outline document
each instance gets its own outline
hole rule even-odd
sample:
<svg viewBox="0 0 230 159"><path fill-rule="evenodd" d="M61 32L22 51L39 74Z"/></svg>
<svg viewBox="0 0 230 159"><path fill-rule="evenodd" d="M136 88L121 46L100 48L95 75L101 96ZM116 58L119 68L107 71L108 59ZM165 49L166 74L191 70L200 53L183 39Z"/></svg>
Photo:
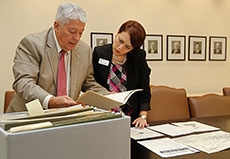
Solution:
<svg viewBox="0 0 230 159"><path fill-rule="evenodd" d="M222 131L213 131L215 132L210 132L199 134L190 135L173 139L173 140L182 144L187 145L200 150L209 154L217 152L230 148L230 133Z"/></svg>
<svg viewBox="0 0 230 159"><path fill-rule="evenodd" d="M37 99L35 100L34 100L30 102L25 104L27 109L30 116L43 115L44 113L43 107L42 106L39 100Z"/></svg>
<svg viewBox="0 0 230 159"><path fill-rule="evenodd" d="M36 119L24 120L8 120L2 128L7 131L12 132L26 131L30 130L39 129L47 127L53 127L65 125L75 124L88 122L105 120L110 119L118 118L122 117L122 114L120 113L116 113L100 111L94 111L92 112L82 112L68 115L53 117L40 118ZM49 122L51 123L46 123Z"/></svg>
<svg viewBox="0 0 230 159"><path fill-rule="evenodd" d="M182 128L185 128L190 130L194 132L200 132L211 131L220 130L220 128L219 128L205 124L195 121L189 121L187 122L182 122L172 123L172 124Z"/></svg>
<svg viewBox="0 0 230 159"><path fill-rule="evenodd" d="M8 131L12 133L17 132L26 131L33 130L37 129L50 127L54 125L50 122L43 122L41 123L30 124L26 125L20 126L10 128Z"/></svg>
<svg viewBox="0 0 230 159"><path fill-rule="evenodd" d="M76 102L93 106L97 107L101 109L108 110L125 104L128 100L132 94L138 91L142 91L142 89L136 89L134 90L126 91L113 94L106 95L102 95L97 93L93 91L88 91L81 96L76 100Z"/></svg>
<svg viewBox="0 0 230 159"><path fill-rule="evenodd" d="M154 138L164 136L164 135L148 129L146 128L140 128L132 127L131 130L131 138L133 138L135 140L145 139L150 138Z"/></svg>
<svg viewBox="0 0 230 159"><path fill-rule="evenodd" d="M189 134L193 133L193 131L185 128L183 128L169 124L164 124L160 125L152 126L148 127L149 129L154 130L158 132L166 134L173 137L183 135Z"/></svg>
<svg viewBox="0 0 230 159"><path fill-rule="evenodd" d="M190 147L176 142L171 139L167 138L160 138L162 139L157 139L142 141L138 141L138 143L149 149L151 151L164 158L171 157L179 156L181 155L192 154L198 152L200 152L199 151Z"/></svg>

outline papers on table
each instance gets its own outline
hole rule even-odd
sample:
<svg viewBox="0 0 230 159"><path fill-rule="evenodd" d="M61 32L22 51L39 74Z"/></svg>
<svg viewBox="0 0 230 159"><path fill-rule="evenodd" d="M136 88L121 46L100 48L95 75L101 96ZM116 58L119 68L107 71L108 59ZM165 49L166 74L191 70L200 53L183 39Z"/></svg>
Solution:
<svg viewBox="0 0 230 159"><path fill-rule="evenodd" d="M150 138L154 138L164 136L164 135L148 129L146 128L138 128L132 127L131 130L131 138L133 138L135 140L145 139Z"/></svg>
<svg viewBox="0 0 230 159"><path fill-rule="evenodd" d="M179 143L175 142L171 139L167 138L161 138L163 139L158 139L143 141L139 141L138 143L142 145L160 156L164 158L168 157L172 157L182 155L190 154L194 153L199 152L198 150L194 149Z"/></svg>
<svg viewBox="0 0 230 159"><path fill-rule="evenodd" d="M149 129L157 131L168 135L173 137L183 135L189 134L193 132L194 131L188 130L190 129L183 128L169 124L164 124L160 125L152 126L148 127Z"/></svg>
<svg viewBox="0 0 230 159"><path fill-rule="evenodd" d="M156 139L143 141L138 141L138 143L144 146L155 153L163 157L170 157L198 152L198 150L208 153L208 154L218 152L230 148L230 133L222 131L217 131L219 128L208 125L195 121L190 121L186 122L179 122L175 123L158 125L149 127L144 129L131 128L131 137L136 140L164 136L153 131L156 131L173 137L181 135L186 135L187 136L179 137L173 139L165 138ZM205 132L206 131L212 131L214 132L209 132L190 135L186 134L201 132Z"/></svg>
<svg viewBox="0 0 230 159"><path fill-rule="evenodd" d="M165 138L150 140L142 141L138 141L138 143L144 146L155 153L163 157L170 157L198 152L198 150L208 153L213 153L221 151L230 148L230 133L222 131L216 131L221 129L211 126L195 121L189 121L187 122L179 122L175 123L158 125L149 127L144 129L139 129L131 128L131 137L135 140L148 138L153 137L160 137L164 135L154 132L155 131L174 137L177 136L184 135L188 136L178 137L173 139ZM199 134L187 135L195 132L204 132L206 131L213 131L215 132L208 132ZM155 130L150 132L148 129Z"/></svg>
<svg viewBox="0 0 230 159"><path fill-rule="evenodd" d="M179 127L188 129L192 131L193 132L202 132L209 131L220 130L220 128L215 127L211 126L195 121L187 121L189 122L185 122L171 123L174 125L179 126Z"/></svg>
<svg viewBox="0 0 230 159"><path fill-rule="evenodd" d="M177 138L173 139L173 140L182 144L191 146L192 147L200 150L209 154L217 152L230 148L230 133L229 133L222 131L217 131L213 132L206 133L191 135Z"/></svg>

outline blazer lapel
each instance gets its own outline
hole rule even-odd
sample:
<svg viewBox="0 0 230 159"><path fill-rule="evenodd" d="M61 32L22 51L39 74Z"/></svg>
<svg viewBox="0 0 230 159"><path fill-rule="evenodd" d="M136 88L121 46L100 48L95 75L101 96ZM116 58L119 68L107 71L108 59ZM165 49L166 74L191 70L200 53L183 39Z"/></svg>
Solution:
<svg viewBox="0 0 230 159"><path fill-rule="evenodd" d="M105 59L109 60L110 61L109 66L105 68L105 73L104 76L105 74L104 80L105 78L105 83L107 83L107 79L110 72L109 73L112 62L112 57L113 53L112 49L112 45L110 45L110 47L105 50L106 54L105 55ZM106 88L109 89L109 88L110 87Z"/></svg>
<svg viewBox="0 0 230 159"><path fill-rule="evenodd" d="M57 73L58 59L58 55L57 51L58 53L57 49L53 35L53 31L51 28L48 34L47 41L47 52L48 60L52 70L52 72L54 83L56 86L57 77Z"/></svg>

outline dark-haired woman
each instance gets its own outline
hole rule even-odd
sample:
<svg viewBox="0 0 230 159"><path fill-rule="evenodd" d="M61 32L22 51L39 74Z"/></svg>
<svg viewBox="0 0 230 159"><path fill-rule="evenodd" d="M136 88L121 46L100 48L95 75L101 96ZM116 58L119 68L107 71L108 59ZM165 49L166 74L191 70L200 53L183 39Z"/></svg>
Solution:
<svg viewBox="0 0 230 159"><path fill-rule="evenodd" d="M96 81L108 90L112 92L119 92L126 91L134 89L143 89L143 91L135 93L131 97L125 105L121 106L121 110L127 115L131 116L131 123L137 127L143 127L148 126L147 119L147 111L150 110L150 94L149 81L150 69L147 64L145 59L146 55L145 51L140 48L143 44L146 34L144 29L142 25L136 21L130 20L121 25L116 36L113 44L109 44L101 46L95 48L93 52L93 60L94 74Z"/></svg>

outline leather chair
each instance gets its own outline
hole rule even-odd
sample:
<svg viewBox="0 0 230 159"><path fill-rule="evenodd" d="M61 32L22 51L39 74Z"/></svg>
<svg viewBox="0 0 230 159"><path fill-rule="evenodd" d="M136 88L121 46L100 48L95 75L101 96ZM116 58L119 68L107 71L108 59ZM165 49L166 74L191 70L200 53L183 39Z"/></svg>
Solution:
<svg viewBox="0 0 230 159"><path fill-rule="evenodd" d="M230 96L230 88L229 87L225 87L221 90L223 91L223 95L226 96Z"/></svg>
<svg viewBox="0 0 230 159"><path fill-rule="evenodd" d="M4 107L4 113L5 113L13 96L15 92L16 91L6 91L5 94Z"/></svg>
<svg viewBox="0 0 230 159"><path fill-rule="evenodd" d="M228 96L223 96L215 94L205 94L207 95L196 97L190 97L189 99L189 103L192 117L204 117L215 116L230 115L230 97Z"/></svg>
<svg viewBox="0 0 230 159"><path fill-rule="evenodd" d="M165 86L156 86L150 85L151 91L151 99L150 103L151 109L148 113L148 122L160 121L165 120L183 119L187 119L190 118L189 108L188 103L187 97L185 89L178 89Z"/></svg>

